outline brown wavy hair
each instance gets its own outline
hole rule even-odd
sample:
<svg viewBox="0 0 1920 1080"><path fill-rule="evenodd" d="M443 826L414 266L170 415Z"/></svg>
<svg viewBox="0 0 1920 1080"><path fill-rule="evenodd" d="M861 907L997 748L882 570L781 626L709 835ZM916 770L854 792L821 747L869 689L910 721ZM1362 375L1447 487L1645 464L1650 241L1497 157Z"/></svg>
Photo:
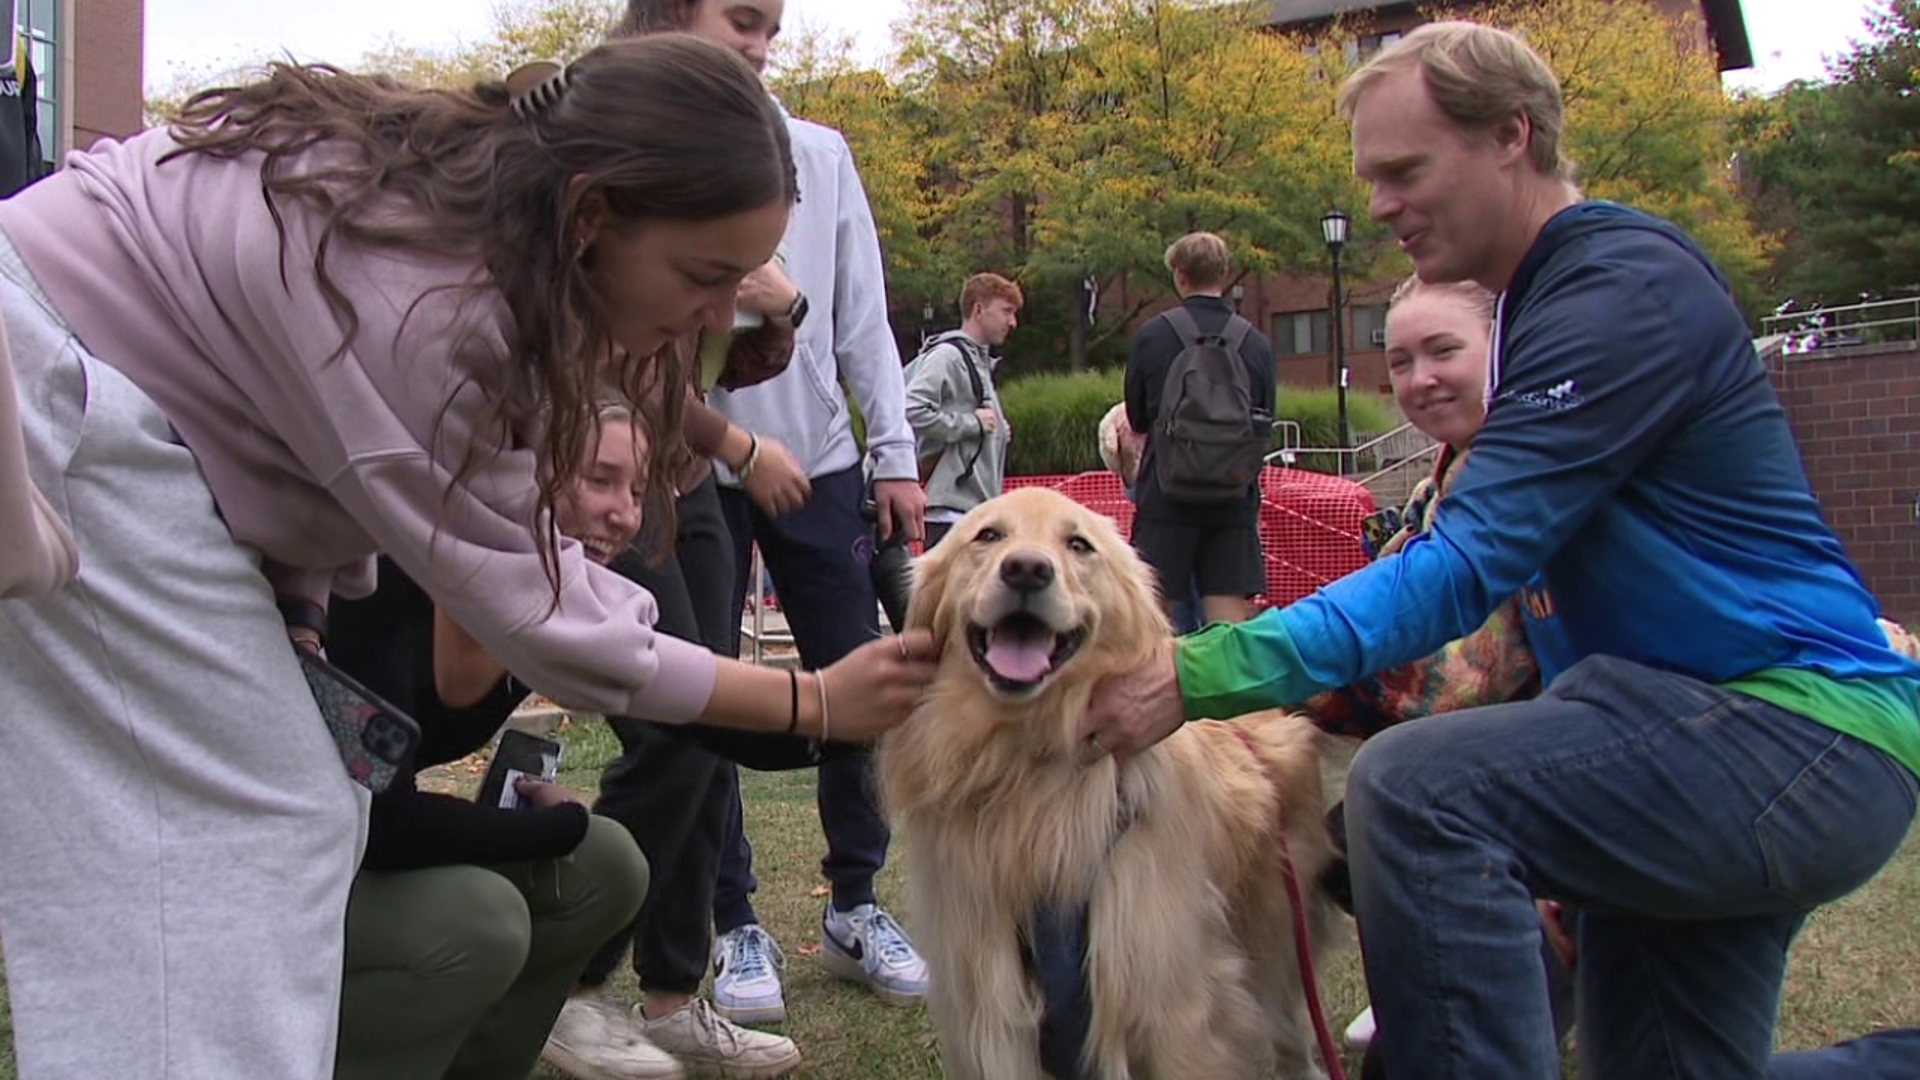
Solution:
<svg viewBox="0 0 1920 1080"><path fill-rule="evenodd" d="M611 32L613 37L637 36L684 30L690 25L701 0L629 0L622 15Z"/></svg>
<svg viewBox="0 0 1920 1080"><path fill-rule="evenodd" d="M566 66L566 90L524 118L513 110L507 84L493 79L462 90L420 89L323 65L273 64L260 82L204 91L187 101L172 126L177 152L229 159L259 154L262 191L279 231L283 272L288 257L311 257L323 292L348 329L340 353L358 330L358 315L328 272L328 255L340 243L474 259L473 290L498 292L515 321L506 387L494 394L499 444L507 447L515 430L540 430L538 549L558 596L554 498L576 480L599 400L609 387L638 404L652 448L684 447L680 425L694 352L679 341L648 357L627 357L607 336L599 297L591 282L592 249L579 246L582 208L597 197L617 221L711 220L797 198L797 179L785 122L754 71L729 50L682 34L607 42ZM288 251L284 216L296 202L323 220L315 251ZM669 485L677 470L654 458L647 487ZM479 463L469 459L455 483Z"/></svg>

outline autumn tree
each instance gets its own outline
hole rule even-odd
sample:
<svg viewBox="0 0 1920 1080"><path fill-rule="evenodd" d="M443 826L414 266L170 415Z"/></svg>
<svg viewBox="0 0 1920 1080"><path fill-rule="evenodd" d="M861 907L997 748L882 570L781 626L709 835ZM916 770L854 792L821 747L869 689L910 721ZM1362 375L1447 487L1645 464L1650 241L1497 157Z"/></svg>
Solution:
<svg viewBox="0 0 1920 1080"><path fill-rule="evenodd" d="M1771 96L1748 102L1742 141L1742 167L1763 220L1781 229L1784 238L1769 281L1772 299L1804 307L1910 295L1920 292L1920 0L1891 0L1870 16L1865 37L1832 63L1829 81L1793 83Z"/></svg>
<svg viewBox="0 0 1920 1080"><path fill-rule="evenodd" d="M805 27L779 40L769 72L769 84L780 102L796 116L839 130L852 147L885 253L889 297L922 299L958 291L952 276L957 264L944 257L921 230L932 215L927 205L931 187L926 181L926 158L918 139L924 125L904 122L912 107L899 83L878 70L864 69L853 62L854 44L848 37Z"/></svg>
<svg viewBox="0 0 1920 1080"><path fill-rule="evenodd" d="M1014 273L1026 284L1036 320L1021 334L1079 365L1105 342L1112 357L1139 307L1101 310L1090 335L1082 317L1088 289L1098 296L1120 279L1164 280L1161 254L1171 238L1200 227L1227 235L1250 268L1267 270L1308 266L1319 246L1308 235L1332 191L1347 190L1344 143L1327 86L1304 51L1257 30L1250 6L1197 4L1170 0L918 0L905 23L898 74L927 124L918 142L928 157L925 177L936 189L923 205L932 218L921 226L936 245L972 254L973 265Z"/></svg>
<svg viewBox="0 0 1920 1080"><path fill-rule="evenodd" d="M417 85L450 87L469 85L480 80L502 78L515 67L534 59L568 60L587 52L602 41L625 5L620 0L506 0L493 8L493 24L486 36L445 49L421 49L396 40L383 43L355 65L357 70L383 72Z"/></svg>

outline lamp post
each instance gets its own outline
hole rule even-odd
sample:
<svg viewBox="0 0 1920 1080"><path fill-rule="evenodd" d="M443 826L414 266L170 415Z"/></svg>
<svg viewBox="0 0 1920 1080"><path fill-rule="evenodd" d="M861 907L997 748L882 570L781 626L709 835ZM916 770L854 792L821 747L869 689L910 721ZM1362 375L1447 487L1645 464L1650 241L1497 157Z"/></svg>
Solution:
<svg viewBox="0 0 1920 1080"><path fill-rule="evenodd" d="M1231 295L1233 307L1236 313L1240 311L1244 302L1245 289L1243 284L1237 283L1231 287Z"/></svg>
<svg viewBox="0 0 1920 1080"><path fill-rule="evenodd" d="M1337 400L1338 445L1341 453L1337 454L1339 475L1346 475L1349 465L1347 452L1351 445L1348 405L1349 372L1346 355L1341 266L1341 254L1347 240L1350 221L1349 215L1336 208L1326 213L1321 220L1323 235L1332 262L1332 295L1330 321Z"/></svg>

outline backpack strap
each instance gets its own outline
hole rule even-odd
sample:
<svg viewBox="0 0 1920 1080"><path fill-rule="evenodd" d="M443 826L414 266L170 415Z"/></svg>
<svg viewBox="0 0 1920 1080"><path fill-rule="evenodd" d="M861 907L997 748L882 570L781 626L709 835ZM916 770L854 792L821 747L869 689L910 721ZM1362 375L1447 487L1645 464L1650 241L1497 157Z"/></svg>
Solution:
<svg viewBox="0 0 1920 1080"><path fill-rule="evenodd" d="M955 329L935 336L927 341L913 363L917 363L944 347L952 346L966 372L975 403L974 408L988 407L985 386L974 351L977 344L962 331ZM984 451L988 435L984 431L971 453L963 458L963 468L955 482L964 482L974 478L976 467ZM950 445L942 454L956 452Z"/></svg>
<svg viewBox="0 0 1920 1080"><path fill-rule="evenodd" d="M1163 312L1162 316L1174 330L1179 337L1183 350L1196 344L1203 335L1191 312L1187 310L1183 304L1179 304Z"/></svg>
<svg viewBox="0 0 1920 1080"><path fill-rule="evenodd" d="M1237 314L1232 314L1220 333L1229 349L1237 356L1253 328L1252 323Z"/></svg>
<svg viewBox="0 0 1920 1080"><path fill-rule="evenodd" d="M977 406L982 408L986 403L985 387L974 356L968 347L972 342L963 331L956 329L933 336L924 343L921 351L910 364L927 357L942 347L951 345L959 355L963 363Z"/></svg>

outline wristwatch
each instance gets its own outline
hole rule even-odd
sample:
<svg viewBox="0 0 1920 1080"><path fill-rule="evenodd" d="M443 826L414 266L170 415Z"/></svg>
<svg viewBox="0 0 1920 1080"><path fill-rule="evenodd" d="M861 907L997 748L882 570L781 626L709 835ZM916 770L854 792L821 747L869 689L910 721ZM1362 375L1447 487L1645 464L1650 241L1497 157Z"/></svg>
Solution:
<svg viewBox="0 0 1920 1080"><path fill-rule="evenodd" d="M796 297L789 309L778 318L797 330L802 324L808 313L810 305L807 297L803 291L796 290Z"/></svg>

